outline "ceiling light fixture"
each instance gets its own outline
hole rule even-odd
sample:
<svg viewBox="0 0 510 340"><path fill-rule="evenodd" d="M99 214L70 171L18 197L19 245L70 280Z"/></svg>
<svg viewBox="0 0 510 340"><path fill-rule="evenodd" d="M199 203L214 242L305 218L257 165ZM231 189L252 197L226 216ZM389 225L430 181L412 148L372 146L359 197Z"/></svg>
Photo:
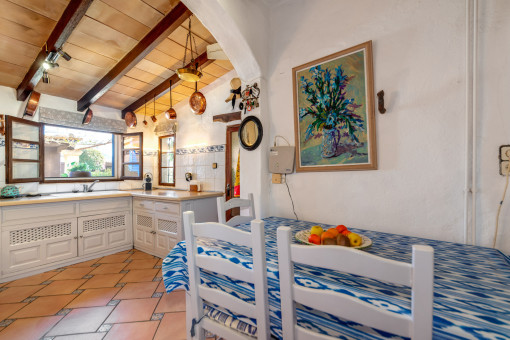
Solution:
<svg viewBox="0 0 510 340"><path fill-rule="evenodd" d="M195 48L194 46L196 56L198 57L198 53L195 40L192 33L191 28L191 16L189 22L188 35L187 33L185 51L183 61L183 67L176 70L176 72L180 79L191 82L196 82L202 77L202 73L198 69L198 63L195 63L195 59L194 55L193 44L194 42ZM188 41L189 39L190 53L191 59L190 63L191 67L186 67L186 59L188 47Z"/></svg>
<svg viewBox="0 0 510 340"><path fill-rule="evenodd" d="M177 116L175 109L173 109L172 100L172 93L171 95L172 89L172 81L170 78L169 85L169 91L170 107L165 113L166 118L170 120L174 120L178 117Z"/></svg>
<svg viewBox="0 0 510 340"><path fill-rule="evenodd" d="M50 83L50 80L47 72L45 71L43 71L43 74L42 79L43 83L48 84Z"/></svg>
<svg viewBox="0 0 510 340"><path fill-rule="evenodd" d="M58 48L57 51L57 53L67 61L69 61L73 58L71 56L60 48Z"/></svg>

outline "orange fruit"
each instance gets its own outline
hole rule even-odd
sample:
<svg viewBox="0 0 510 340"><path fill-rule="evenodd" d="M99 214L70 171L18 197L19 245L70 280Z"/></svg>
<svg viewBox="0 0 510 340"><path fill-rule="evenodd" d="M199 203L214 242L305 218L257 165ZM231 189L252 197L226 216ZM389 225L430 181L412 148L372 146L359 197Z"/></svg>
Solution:
<svg viewBox="0 0 510 340"><path fill-rule="evenodd" d="M328 231L326 231L322 233L321 237L321 241L322 241L327 238L333 238L337 237L335 236L331 233Z"/></svg>
<svg viewBox="0 0 510 340"><path fill-rule="evenodd" d="M339 231L338 230L334 228L329 228L331 229L327 229L327 232L329 232L333 234L335 238L339 233Z"/></svg>
<svg viewBox="0 0 510 340"><path fill-rule="evenodd" d="M345 230L340 233L346 236L347 236L352 232L348 230Z"/></svg>

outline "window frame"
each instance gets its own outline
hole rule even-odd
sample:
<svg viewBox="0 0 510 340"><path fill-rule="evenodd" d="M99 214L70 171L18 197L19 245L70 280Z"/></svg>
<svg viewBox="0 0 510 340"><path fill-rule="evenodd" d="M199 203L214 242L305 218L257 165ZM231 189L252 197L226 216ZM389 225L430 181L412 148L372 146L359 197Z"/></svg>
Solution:
<svg viewBox="0 0 510 340"><path fill-rule="evenodd" d="M159 145L158 154L158 182L160 186L164 186L175 187L176 180L175 176L176 150L176 134L168 134L170 135L159 136L158 147ZM169 137L173 137L174 139L174 143L173 152L174 156L173 161L173 182L171 183L162 183L162 154L163 156L162 147L162 140ZM168 167L163 167L166 168L170 168ZM165 153L169 153L171 152L167 152Z"/></svg>
<svg viewBox="0 0 510 340"><path fill-rule="evenodd" d="M143 180L143 132L137 132L135 133L131 133L121 134L121 139L120 143L121 147L120 158L119 156L121 169L120 174L121 174L120 179L123 180ZM140 136L140 144L138 149L124 149L124 138L129 136ZM139 162L124 162L124 150L140 150L140 157ZM139 170L140 168L139 176L135 177L125 176L124 172L125 166L130 164L139 164Z"/></svg>
<svg viewBox="0 0 510 340"><path fill-rule="evenodd" d="M119 133L102 131L113 135L113 143L112 147L114 151L113 164L115 165L112 170L113 177L85 177L74 179L58 178L46 179L44 173L44 167L45 163L44 154L44 125L55 126L65 128L80 129L82 128L48 123L36 122L9 115L6 115L5 162L6 169L5 178L6 184L27 183L31 183L35 182L48 184L49 183L75 183L92 182L96 180L103 182L130 180L143 180L143 132L131 133ZM126 136L131 136L135 135L140 135L140 149L125 149L128 150L140 150L140 161L137 163L126 163L129 164L140 164L140 176L136 177L125 177L123 173L124 169L123 155L125 150L123 141ZM39 160L35 160L13 159L12 148L14 142L19 142L39 145ZM12 178L13 172L13 160L16 162L25 162L38 163L39 169L39 177L35 178L28 178L16 179ZM35 126L39 127L39 141L31 141L19 139L13 139L13 130L12 126L13 122ZM118 138L120 141L120 155L119 153ZM85 130L95 131L96 130L82 129ZM120 165L121 169L116 168Z"/></svg>
<svg viewBox="0 0 510 340"><path fill-rule="evenodd" d="M6 184L24 183L33 182L41 182L44 178L44 144L43 127L41 123L35 122L12 116L6 116L7 123L5 140L6 144L5 150L6 154ZM12 149L14 141L23 143L36 144L39 146L39 160L14 159ZM29 125L36 126L39 128L39 142L20 139L13 139L13 122ZM20 162L37 163L39 167L39 177L17 179L13 178L13 162Z"/></svg>

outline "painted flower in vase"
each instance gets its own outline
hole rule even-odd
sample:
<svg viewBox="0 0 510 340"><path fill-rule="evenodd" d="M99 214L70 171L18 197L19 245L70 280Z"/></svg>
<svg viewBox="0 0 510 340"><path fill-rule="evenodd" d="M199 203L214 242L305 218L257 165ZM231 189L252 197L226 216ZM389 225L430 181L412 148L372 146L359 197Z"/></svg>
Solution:
<svg viewBox="0 0 510 340"><path fill-rule="evenodd" d="M307 120L308 124L306 128L304 143L322 137L321 150L320 156L325 159L339 156L347 153L350 157L358 154L357 150L362 144L358 135L364 128L364 118L355 112L362 105L355 102L355 98L348 95L346 88L354 76L346 74L340 64L332 72L330 68L324 69L319 65L309 69L311 80L302 75L300 79L300 85L301 91L306 97L307 106L299 108L299 117L301 122L307 117L312 118Z"/></svg>

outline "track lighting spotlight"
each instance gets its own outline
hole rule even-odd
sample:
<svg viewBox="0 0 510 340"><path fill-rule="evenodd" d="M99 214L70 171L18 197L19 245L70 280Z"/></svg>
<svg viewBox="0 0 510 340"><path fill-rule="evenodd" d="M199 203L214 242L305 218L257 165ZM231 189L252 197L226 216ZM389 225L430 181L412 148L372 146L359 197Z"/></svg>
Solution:
<svg viewBox="0 0 510 340"><path fill-rule="evenodd" d="M48 84L50 83L50 80L47 72L45 71L43 71L43 74L42 79L43 83Z"/></svg>
<svg viewBox="0 0 510 340"><path fill-rule="evenodd" d="M45 61L44 61L42 65L45 70L47 70L57 67L59 67L59 64L55 62L52 62L47 60Z"/></svg>
<svg viewBox="0 0 510 340"><path fill-rule="evenodd" d="M63 57L66 61L70 61L72 58L71 56L60 48L57 51L58 54Z"/></svg>

